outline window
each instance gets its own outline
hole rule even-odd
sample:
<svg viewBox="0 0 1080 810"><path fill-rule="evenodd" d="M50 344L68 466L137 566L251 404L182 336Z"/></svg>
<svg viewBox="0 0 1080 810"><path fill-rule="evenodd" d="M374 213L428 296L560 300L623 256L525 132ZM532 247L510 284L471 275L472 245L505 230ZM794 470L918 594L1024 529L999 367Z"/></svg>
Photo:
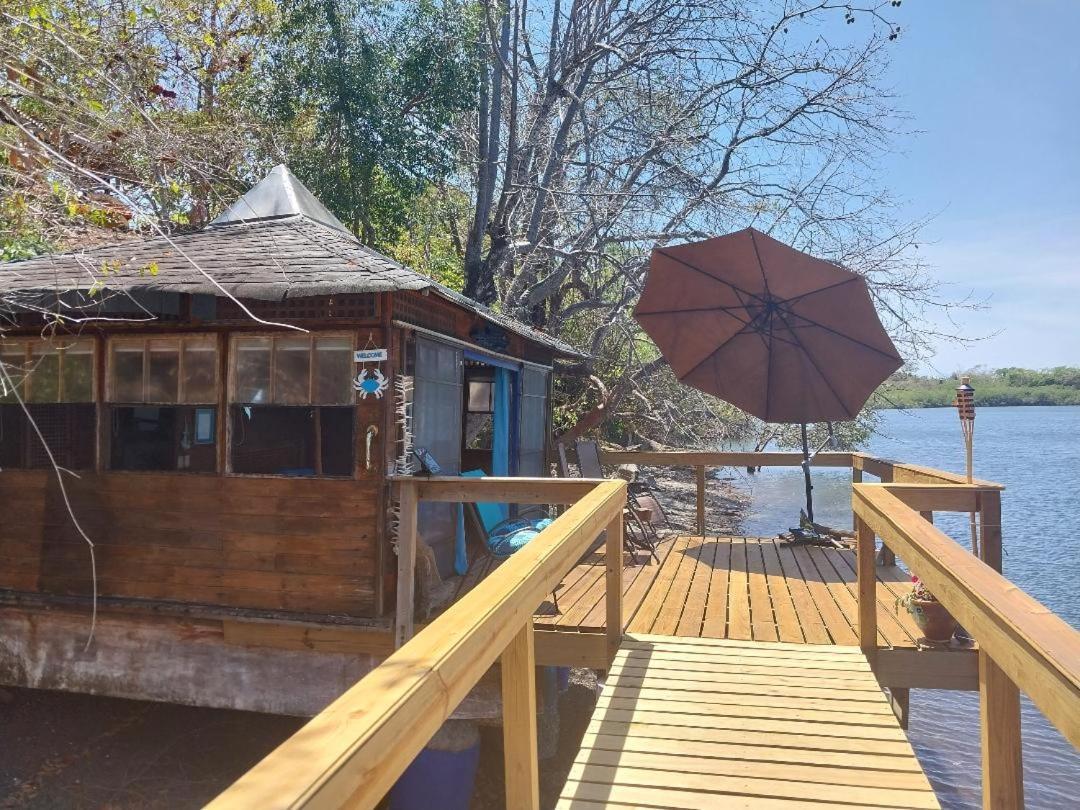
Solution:
<svg viewBox="0 0 1080 810"><path fill-rule="evenodd" d="M94 466L96 438L96 407L94 403L94 339L56 336L49 339L7 340L0 342L0 359L7 376L0 375L0 468L48 468L51 462L39 436L40 432L58 465L68 469L88 469ZM28 420L18 398L23 400L34 424Z"/></svg>
<svg viewBox="0 0 1080 810"><path fill-rule="evenodd" d="M355 393L351 383L356 373L351 335L308 334L234 338L230 399L231 441L231 470L236 473L255 474L352 476L354 463L353 429Z"/></svg>
<svg viewBox="0 0 1080 810"><path fill-rule="evenodd" d="M219 386L217 338L211 335L112 339L109 346L108 392L110 428L110 468L117 470L172 470L213 473L217 465L217 405Z"/></svg>

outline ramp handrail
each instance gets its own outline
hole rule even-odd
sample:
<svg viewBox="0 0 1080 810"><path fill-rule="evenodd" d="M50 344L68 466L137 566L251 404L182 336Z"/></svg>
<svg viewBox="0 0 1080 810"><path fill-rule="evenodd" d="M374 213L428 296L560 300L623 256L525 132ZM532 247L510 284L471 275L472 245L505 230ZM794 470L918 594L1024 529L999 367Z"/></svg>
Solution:
<svg viewBox="0 0 1080 810"><path fill-rule="evenodd" d="M532 614L601 533L606 531L608 637L612 656L622 634L621 586L623 510L627 499L624 481L578 481L573 484L545 479L396 478L400 504L399 554L416 548L416 508L420 499L555 503L572 498L572 505L542 532L215 799L210 808L268 808L375 807L422 748L492 665L501 659L507 807L535 810L539 805Z"/></svg>
<svg viewBox="0 0 1080 810"><path fill-rule="evenodd" d="M984 562L968 552L921 515L891 485L855 483L852 501L856 522L860 646L872 663L876 655L877 615L875 564L875 536L890 547L979 644L979 676L981 704L983 807L1023 807L1023 790L1019 695L1021 689L1074 746L1080 749L1080 633Z"/></svg>

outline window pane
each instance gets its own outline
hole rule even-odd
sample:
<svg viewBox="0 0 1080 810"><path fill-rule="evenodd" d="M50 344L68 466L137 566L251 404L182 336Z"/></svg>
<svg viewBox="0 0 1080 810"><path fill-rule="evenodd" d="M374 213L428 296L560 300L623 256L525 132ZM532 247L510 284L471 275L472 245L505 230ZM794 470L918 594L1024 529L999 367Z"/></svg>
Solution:
<svg viewBox="0 0 1080 810"><path fill-rule="evenodd" d="M184 340L184 364L183 401L190 403L214 403L217 399L217 354L216 343L211 339Z"/></svg>
<svg viewBox="0 0 1080 810"><path fill-rule="evenodd" d="M63 364L63 401L68 402L93 402L93 343L89 341L81 341L67 345L64 351Z"/></svg>
<svg viewBox="0 0 1080 810"><path fill-rule="evenodd" d="M235 340L234 347L236 353L234 389L232 398L234 402L249 403L268 403L270 396L270 352L271 340L267 338L244 338Z"/></svg>
<svg viewBox="0 0 1080 810"><path fill-rule="evenodd" d="M233 439L231 450L233 471L242 474L273 474L295 476L315 475L315 426L314 409L309 407L255 406L240 406L231 407Z"/></svg>
<svg viewBox="0 0 1080 810"><path fill-rule="evenodd" d="M189 406L118 406L110 409L111 443L110 468L116 470L213 472L216 468L216 449L213 443L196 443L197 409Z"/></svg>
<svg viewBox="0 0 1080 810"><path fill-rule="evenodd" d="M149 340L149 366L145 401L157 403L174 403L178 401L179 347L179 342L175 340Z"/></svg>
<svg viewBox="0 0 1080 810"><path fill-rule="evenodd" d="M353 472L354 456L353 425L354 407L325 407L320 409L322 474L328 476L351 476Z"/></svg>
<svg viewBox="0 0 1080 810"><path fill-rule="evenodd" d="M49 402L56 403L59 399L59 354L56 347L48 345L39 345L34 347L32 356L31 371L29 378L29 401L36 402Z"/></svg>
<svg viewBox="0 0 1080 810"><path fill-rule="evenodd" d="M279 337L275 342L274 402L278 404L306 404L311 400L309 391L311 346L309 337Z"/></svg>
<svg viewBox="0 0 1080 810"><path fill-rule="evenodd" d="M493 383L486 381L470 381L468 384L468 411L475 413L490 413L493 409L492 397L493 393Z"/></svg>
<svg viewBox="0 0 1080 810"><path fill-rule="evenodd" d="M24 396L25 387L21 384L25 371L25 353L22 345L9 345L0 348L0 364L2 364L7 376L0 375L0 402L11 403L17 402L12 386L17 389L20 396Z"/></svg>
<svg viewBox="0 0 1080 810"><path fill-rule="evenodd" d="M141 402L143 398L143 347L141 343L125 343L112 346L111 379L111 402Z"/></svg>
<svg viewBox="0 0 1080 810"><path fill-rule="evenodd" d="M328 405L341 404L351 404L353 400L352 380L359 371L353 360L352 343L349 337L321 337L316 339L315 403Z"/></svg>

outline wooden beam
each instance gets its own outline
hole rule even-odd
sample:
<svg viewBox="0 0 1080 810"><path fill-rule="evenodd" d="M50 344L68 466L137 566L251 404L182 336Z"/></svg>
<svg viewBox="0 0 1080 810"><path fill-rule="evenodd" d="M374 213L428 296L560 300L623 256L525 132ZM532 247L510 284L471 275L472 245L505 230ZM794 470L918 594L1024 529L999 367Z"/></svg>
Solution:
<svg viewBox="0 0 1080 810"><path fill-rule="evenodd" d="M591 492L602 479L501 477L465 478L453 476L391 476L390 480L399 483L411 482L417 489L419 500L423 501L456 503L479 502L489 502L523 504L550 504L567 505L575 503Z"/></svg>
<svg viewBox="0 0 1080 810"><path fill-rule="evenodd" d="M984 492L980 494L978 510L979 511L980 551L983 561L998 573L1002 573L1002 564L1001 501L999 492Z"/></svg>
<svg viewBox="0 0 1080 810"><path fill-rule="evenodd" d="M532 621L528 620L501 655L501 677L503 720L503 735L506 807L527 810L539 810L536 689L535 684L535 662Z"/></svg>
<svg viewBox="0 0 1080 810"><path fill-rule="evenodd" d="M210 808L289 807L342 807L374 808L420 750L531 619L532 614L598 536L622 512L626 502L626 483L620 481L603 481L383 663L337 699L212 802Z"/></svg>
<svg viewBox="0 0 1080 810"><path fill-rule="evenodd" d="M402 647L414 634L415 572L417 545L418 502L416 485L405 483L398 488L399 508L399 519L397 543L397 582L396 605L394 620L394 649Z"/></svg>
<svg viewBox="0 0 1080 810"><path fill-rule="evenodd" d="M912 571L978 642L982 650L1019 686L1073 745L1080 748L1080 633L906 506L896 496L877 486L862 484L853 486L853 507L861 519L887 543L896 548Z"/></svg>
<svg viewBox="0 0 1080 810"><path fill-rule="evenodd" d="M873 669L880 684L885 688L934 689L969 691L979 691L977 650L959 650L900 648L882 648L877 651Z"/></svg>
<svg viewBox="0 0 1080 810"><path fill-rule="evenodd" d="M609 465L634 464L646 466L677 466L694 467L699 466L720 467L724 466L739 467L800 467L803 460L802 454L795 452L722 452L698 451L602 451L602 462ZM821 452L814 456L810 464L815 467L850 467L852 454L841 452Z"/></svg>
<svg viewBox="0 0 1080 810"><path fill-rule="evenodd" d="M1010 810L1024 807L1023 792L1023 772L1021 742L1021 723L1019 691L1015 683L999 668L985 651L980 651L979 661L983 805L985 810Z"/></svg>
<svg viewBox="0 0 1080 810"><path fill-rule="evenodd" d="M703 464L695 467L697 491L696 492L696 507L698 534L700 536L705 536L706 528L706 468Z"/></svg>
<svg viewBox="0 0 1080 810"><path fill-rule="evenodd" d="M534 643L537 666L561 666L596 669L606 669L610 664L607 654L607 639L605 633L590 633L534 629Z"/></svg>
<svg viewBox="0 0 1080 810"><path fill-rule="evenodd" d="M606 532L605 562L606 566L606 651L608 665L613 660L622 642L623 628L623 592L622 581L623 559L623 539L624 523L621 514L609 523Z"/></svg>
<svg viewBox="0 0 1080 810"><path fill-rule="evenodd" d="M924 484L902 483L882 483L878 484L895 495L911 509L921 512L937 511L946 512L969 512L977 509L979 495L984 492L997 492L972 485L960 484Z"/></svg>
<svg viewBox="0 0 1080 810"><path fill-rule="evenodd" d="M910 701L910 689L903 687L893 687L889 689L890 705L902 729L907 730L909 725Z"/></svg>
<svg viewBox="0 0 1080 810"><path fill-rule="evenodd" d="M856 531L857 553L858 626L859 645L872 665L877 652L877 583L875 563L875 534L864 521L859 520Z"/></svg>

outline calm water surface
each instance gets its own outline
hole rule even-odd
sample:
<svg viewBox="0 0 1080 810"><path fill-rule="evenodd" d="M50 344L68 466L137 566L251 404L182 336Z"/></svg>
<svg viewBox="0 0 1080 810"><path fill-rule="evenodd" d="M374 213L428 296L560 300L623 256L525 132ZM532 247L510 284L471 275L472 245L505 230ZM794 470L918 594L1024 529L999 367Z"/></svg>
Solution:
<svg viewBox="0 0 1080 810"><path fill-rule="evenodd" d="M978 410L975 437L975 476L1006 484L1003 500L1004 574L1075 627L1080 627L1080 407L1003 407ZM974 810L981 807L978 699L976 694L934 690L912 690L909 736L946 810ZM1025 698L1022 714L1026 796L1028 808L1080 807L1080 756ZM963 473L964 457L956 411L944 408L886 412L882 427L867 449L876 455ZM749 535L771 535L795 523L803 496L802 473L797 469L767 469L757 474L735 473L735 483L753 494L752 505L744 531ZM815 515L823 524L851 526L849 471L814 470ZM963 515L936 516L936 525L967 544L967 517Z"/></svg>

